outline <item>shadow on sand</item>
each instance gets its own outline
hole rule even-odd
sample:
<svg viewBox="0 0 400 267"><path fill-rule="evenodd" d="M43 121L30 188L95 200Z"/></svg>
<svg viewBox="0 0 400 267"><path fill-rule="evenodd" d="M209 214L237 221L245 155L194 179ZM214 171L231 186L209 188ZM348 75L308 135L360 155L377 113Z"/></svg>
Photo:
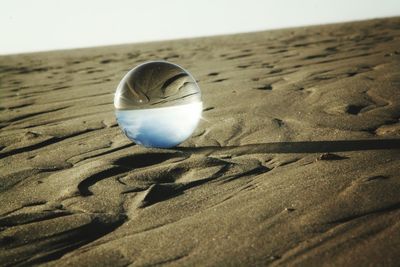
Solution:
<svg viewBox="0 0 400 267"><path fill-rule="evenodd" d="M265 153L313 153L336 152L352 151L400 149L400 139L370 139L368 140L348 140L326 141L311 141L289 142L277 142L269 143L253 144L238 146L226 146L222 147L216 146L196 147L192 148L188 147L179 147L175 149L182 152L201 153L233 153L242 154Z"/></svg>

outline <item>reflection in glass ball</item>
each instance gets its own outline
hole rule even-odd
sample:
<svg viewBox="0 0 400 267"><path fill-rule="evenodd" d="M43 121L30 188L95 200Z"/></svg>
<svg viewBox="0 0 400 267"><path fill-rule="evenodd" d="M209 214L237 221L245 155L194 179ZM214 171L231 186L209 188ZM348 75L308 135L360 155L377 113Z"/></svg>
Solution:
<svg viewBox="0 0 400 267"><path fill-rule="evenodd" d="M178 145L189 137L196 128L201 117L202 108L201 93L199 88L195 80L189 73L179 66L165 61L152 61L137 66L126 74L119 84L114 99L114 103L118 124L128 138L136 143L149 147L169 148Z"/></svg>

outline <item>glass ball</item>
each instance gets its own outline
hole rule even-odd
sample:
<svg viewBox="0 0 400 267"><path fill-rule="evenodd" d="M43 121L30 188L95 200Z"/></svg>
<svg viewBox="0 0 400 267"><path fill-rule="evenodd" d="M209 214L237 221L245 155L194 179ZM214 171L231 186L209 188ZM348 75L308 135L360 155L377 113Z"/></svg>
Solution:
<svg viewBox="0 0 400 267"><path fill-rule="evenodd" d="M202 109L201 93L195 79L188 72L178 65L163 61L150 61L142 64L132 69L122 79L117 88L114 99L114 103L116 116L119 126L128 138L138 144L148 147L168 148L173 147L181 143L191 136L198 124L201 117Z"/></svg>

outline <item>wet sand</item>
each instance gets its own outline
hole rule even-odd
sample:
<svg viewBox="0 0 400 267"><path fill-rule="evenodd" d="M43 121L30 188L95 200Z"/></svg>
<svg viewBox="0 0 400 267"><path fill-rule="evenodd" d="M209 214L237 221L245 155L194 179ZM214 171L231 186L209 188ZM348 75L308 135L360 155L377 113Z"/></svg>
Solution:
<svg viewBox="0 0 400 267"><path fill-rule="evenodd" d="M6 56L0 57L0 266L24 266L38 264L49 266L150 266L154 265L193 266L397 266L400 257L400 18L376 20L205 38ZM119 129L114 116L113 98L116 87L126 72L141 62L159 59L169 60L189 70L197 80L202 91L204 119L190 139L173 149L151 149L138 146L128 140Z"/></svg>

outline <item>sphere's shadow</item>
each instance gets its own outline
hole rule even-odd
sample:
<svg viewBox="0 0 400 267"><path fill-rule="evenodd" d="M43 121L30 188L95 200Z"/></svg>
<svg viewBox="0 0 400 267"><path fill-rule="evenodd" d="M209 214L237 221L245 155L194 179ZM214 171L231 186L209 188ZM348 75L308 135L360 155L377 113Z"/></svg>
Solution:
<svg viewBox="0 0 400 267"><path fill-rule="evenodd" d="M228 152L232 153L244 151L248 153L314 153L337 152L354 151L400 149L400 139L368 139L364 140L346 140L324 141L309 141L287 142L278 142L253 144L238 146L222 146L224 147L216 146L194 147L178 147L174 149L184 152L201 153L211 153L215 152L220 153Z"/></svg>

